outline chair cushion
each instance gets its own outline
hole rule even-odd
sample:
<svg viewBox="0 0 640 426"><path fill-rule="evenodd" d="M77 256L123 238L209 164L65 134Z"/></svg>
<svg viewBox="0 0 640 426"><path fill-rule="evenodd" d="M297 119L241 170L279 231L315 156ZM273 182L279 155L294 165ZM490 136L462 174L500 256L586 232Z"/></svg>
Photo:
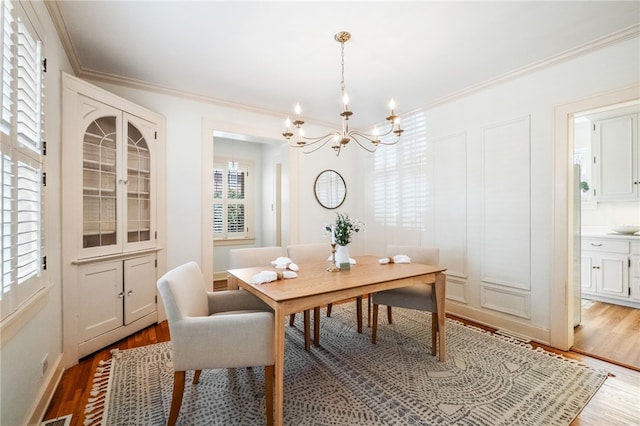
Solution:
<svg viewBox="0 0 640 426"><path fill-rule="evenodd" d="M392 306L431 312L436 312L436 305L433 290L433 286L429 284L423 284L382 291L373 294L372 300L374 304Z"/></svg>

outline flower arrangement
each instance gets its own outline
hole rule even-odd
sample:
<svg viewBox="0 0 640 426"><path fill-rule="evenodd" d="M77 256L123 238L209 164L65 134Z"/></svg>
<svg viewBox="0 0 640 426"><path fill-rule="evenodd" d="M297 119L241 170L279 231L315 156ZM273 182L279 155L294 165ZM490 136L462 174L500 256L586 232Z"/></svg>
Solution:
<svg viewBox="0 0 640 426"><path fill-rule="evenodd" d="M339 245L345 246L351 242L354 233L364 229L364 224L357 219L351 218L347 213L336 213L337 217L336 218L335 225L326 225L325 230L330 233L332 233L332 243L334 242Z"/></svg>

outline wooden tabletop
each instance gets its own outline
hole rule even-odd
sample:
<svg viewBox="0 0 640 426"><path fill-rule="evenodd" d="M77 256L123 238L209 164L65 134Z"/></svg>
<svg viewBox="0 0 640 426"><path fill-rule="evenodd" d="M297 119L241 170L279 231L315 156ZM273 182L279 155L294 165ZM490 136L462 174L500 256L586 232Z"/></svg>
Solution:
<svg viewBox="0 0 640 426"><path fill-rule="evenodd" d="M378 263L379 258L374 256L362 256L356 258L357 264L351 266L350 270L335 272L327 272L330 262L324 262L305 264L299 264L298 278L278 280L262 284L251 284L252 277L263 271L283 271L267 266L229 270L231 276L242 282L241 286L255 294L275 308L274 304L294 304L298 310L303 306L295 302L296 300L314 298L308 303L310 308L314 307L313 303L321 302L331 302L334 297L353 297L389 288L387 283L395 281L394 287L435 281L435 274L446 270L446 268L415 263L403 264L386 264L382 265ZM312 296L325 296L326 300L317 299ZM376 288L375 284L380 284L380 288Z"/></svg>

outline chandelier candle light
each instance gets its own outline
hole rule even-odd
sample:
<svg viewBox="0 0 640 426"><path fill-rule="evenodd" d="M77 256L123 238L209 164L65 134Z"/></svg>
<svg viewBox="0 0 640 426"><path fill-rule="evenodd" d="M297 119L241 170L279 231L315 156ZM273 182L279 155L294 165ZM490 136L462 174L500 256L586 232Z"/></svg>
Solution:
<svg viewBox="0 0 640 426"><path fill-rule="evenodd" d="M340 153L341 149L353 140L360 146L370 152L374 152L379 145L393 145L398 142L403 131L400 127L399 117L394 113L395 103L392 99L389 106L392 113L385 118L388 123L388 128L386 132L380 135L375 127L372 134L349 129L349 118L353 115L353 111L349 110L349 98L345 91L344 66L344 45L352 37L349 32L343 31L338 33L334 37L341 45L341 96L344 107L343 111L339 114L342 118L342 131L334 131L319 137L305 137L303 129L304 121L300 119L301 109L299 103L295 107L295 118L293 122L288 116L285 123L286 129L282 135L287 139L289 146L303 149L303 153L311 153L319 149L330 141L337 157ZM379 140L391 134L392 132L397 136L391 141ZM294 135L292 131L292 124L297 130L297 141L291 140Z"/></svg>

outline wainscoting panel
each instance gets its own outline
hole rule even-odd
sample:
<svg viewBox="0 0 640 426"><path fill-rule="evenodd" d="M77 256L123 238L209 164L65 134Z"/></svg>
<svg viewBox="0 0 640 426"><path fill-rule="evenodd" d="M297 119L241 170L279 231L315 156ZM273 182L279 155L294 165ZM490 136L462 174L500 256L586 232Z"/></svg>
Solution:
<svg viewBox="0 0 640 426"><path fill-rule="evenodd" d="M483 282L524 290L530 290L530 259L531 255L530 238L531 215L530 210L530 116L521 118L483 128L482 164L483 170L483 228L481 278Z"/></svg>
<svg viewBox="0 0 640 426"><path fill-rule="evenodd" d="M466 282L457 278L453 277L447 273L446 295L447 299L448 299L467 304L468 302L466 292Z"/></svg>
<svg viewBox="0 0 640 426"><path fill-rule="evenodd" d="M513 290L491 286L482 285L481 290L481 307L509 314L528 319L531 319L530 299L530 295L521 291Z"/></svg>

